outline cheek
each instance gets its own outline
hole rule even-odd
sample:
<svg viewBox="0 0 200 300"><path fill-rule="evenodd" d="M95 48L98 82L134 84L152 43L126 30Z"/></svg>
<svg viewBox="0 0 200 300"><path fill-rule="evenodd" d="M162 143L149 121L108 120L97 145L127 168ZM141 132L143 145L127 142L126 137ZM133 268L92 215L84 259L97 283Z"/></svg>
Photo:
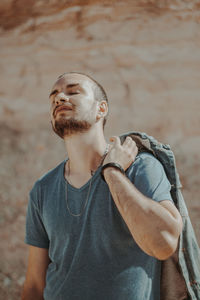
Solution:
<svg viewBox="0 0 200 300"><path fill-rule="evenodd" d="M93 107L93 103L91 99L92 98L86 97L83 99L82 99L78 102L76 107L77 111L81 112L82 111L84 112L85 111L89 112L92 108Z"/></svg>
<svg viewBox="0 0 200 300"><path fill-rule="evenodd" d="M50 115L51 121L53 118L53 110L54 109L50 108Z"/></svg>
<svg viewBox="0 0 200 300"><path fill-rule="evenodd" d="M51 104L50 111L50 119L52 123L54 123L54 119L53 115L54 109L55 107L52 105Z"/></svg>
<svg viewBox="0 0 200 300"><path fill-rule="evenodd" d="M89 110L87 106L77 106L76 109L76 115L75 113L76 118L81 120L83 119L87 119L88 117L88 110Z"/></svg>
<svg viewBox="0 0 200 300"><path fill-rule="evenodd" d="M54 127L55 121L54 119L51 115L50 117L50 122Z"/></svg>
<svg viewBox="0 0 200 300"><path fill-rule="evenodd" d="M77 113L76 118L80 120L84 120L89 121L95 120L96 116L95 111L96 113L96 110L93 104L92 106L91 103L87 103L86 105L86 102L84 106L82 105L78 106L76 112Z"/></svg>
<svg viewBox="0 0 200 300"><path fill-rule="evenodd" d="M50 107L50 113L52 116L53 110L55 106L53 102L51 102Z"/></svg>

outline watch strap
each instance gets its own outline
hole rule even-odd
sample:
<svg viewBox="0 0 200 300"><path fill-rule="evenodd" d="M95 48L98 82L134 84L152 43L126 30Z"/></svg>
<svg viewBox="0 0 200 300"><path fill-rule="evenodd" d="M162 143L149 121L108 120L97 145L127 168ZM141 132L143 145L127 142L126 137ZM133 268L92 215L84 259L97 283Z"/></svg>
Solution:
<svg viewBox="0 0 200 300"><path fill-rule="evenodd" d="M125 171L121 166L120 164L112 162L111 162L109 163L108 163L102 166L101 172L101 176L104 181L105 181L105 178L103 173L106 168L111 167L112 167L119 170L121 173L125 175Z"/></svg>

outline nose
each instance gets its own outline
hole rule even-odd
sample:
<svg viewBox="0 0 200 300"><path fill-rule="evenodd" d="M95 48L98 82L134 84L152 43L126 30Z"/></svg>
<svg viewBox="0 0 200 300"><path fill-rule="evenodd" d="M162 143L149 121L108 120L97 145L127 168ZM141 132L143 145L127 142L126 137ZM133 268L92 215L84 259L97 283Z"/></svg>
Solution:
<svg viewBox="0 0 200 300"><path fill-rule="evenodd" d="M62 103L68 102L69 101L69 97L68 97L62 92L61 92L57 94L55 98L55 102L57 106L58 105Z"/></svg>

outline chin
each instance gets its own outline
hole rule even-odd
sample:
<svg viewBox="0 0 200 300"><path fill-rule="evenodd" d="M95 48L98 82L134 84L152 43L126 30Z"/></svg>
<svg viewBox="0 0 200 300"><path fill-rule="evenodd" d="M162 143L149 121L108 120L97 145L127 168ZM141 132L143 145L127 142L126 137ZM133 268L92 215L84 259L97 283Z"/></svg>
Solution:
<svg viewBox="0 0 200 300"><path fill-rule="evenodd" d="M87 132L91 127L93 125L89 123L90 122L84 120L82 121L77 120L73 118L65 118L61 117L63 118L56 119L53 125L53 123L52 122L52 127L55 133L63 139L64 137L73 135L75 134Z"/></svg>

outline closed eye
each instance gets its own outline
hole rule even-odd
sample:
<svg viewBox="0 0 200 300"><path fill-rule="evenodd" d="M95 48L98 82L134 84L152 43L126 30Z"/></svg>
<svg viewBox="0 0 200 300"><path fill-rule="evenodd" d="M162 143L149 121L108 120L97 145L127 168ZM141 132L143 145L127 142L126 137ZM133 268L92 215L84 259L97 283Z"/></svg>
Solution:
<svg viewBox="0 0 200 300"><path fill-rule="evenodd" d="M80 93L77 92L71 92L67 94L71 95L75 95Z"/></svg>

